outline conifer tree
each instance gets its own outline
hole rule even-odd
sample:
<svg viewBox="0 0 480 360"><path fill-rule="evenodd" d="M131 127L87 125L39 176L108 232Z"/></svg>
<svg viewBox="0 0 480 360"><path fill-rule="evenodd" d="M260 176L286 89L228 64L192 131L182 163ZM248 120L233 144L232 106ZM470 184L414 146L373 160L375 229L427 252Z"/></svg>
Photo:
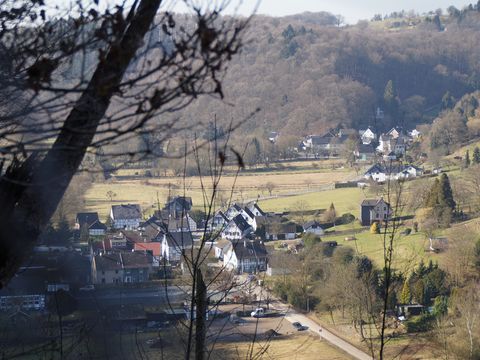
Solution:
<svg viewBox="0 0 480 360"><path fill-rule="evenodd" d="M439 186L439 202L441 206L445 206L449 208L453 211L455 210L456 204L456 203L453 197L453 193L448 176L447 174L443 173L440 179Z"/></svg>
<svg viewBox="0 0 480 360"><path fill-rule="evenodd" d="M471 160L470 162L469 150L467 150L465 156L465 168L467 168L470 166Z"/></svg>
<svg viewBox="0 0 480 360"><path fill-rule="evenodd" d="M480 149L477 147L474 148L472 163L473 161L473 164L480 164Z"/></svg>
<svg viewBox="0 0 480 360"><path fill-rule="evenodd" d="M379 234L380 232L380 227L378 223L376 222L375 222L371 224L370 231L371 234Z"/></svg>
<svg viewBox="0 0 480 360"><path fill-rule="evenodd" d="M411 294L409 281L410 280L406 279L403 285L403 286L400 298L400 303L403 304L409 304L411 300Z"/></svg>

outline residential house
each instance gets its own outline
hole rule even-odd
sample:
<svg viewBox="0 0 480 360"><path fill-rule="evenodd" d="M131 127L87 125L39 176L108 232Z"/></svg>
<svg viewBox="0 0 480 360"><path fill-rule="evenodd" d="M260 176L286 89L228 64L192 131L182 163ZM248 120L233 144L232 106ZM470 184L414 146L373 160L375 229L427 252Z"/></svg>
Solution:
<svg viewBox="0 0 480 360"><path fill-rule="evenodd" d="M248 203L247 207L250 212L255 216L265 216L266 214L259 206L257 203L258 202L253 202L249 204Z"/></svg>
<svg viewBox="0 0 480 360"><path fill-rule="evenodd" d="M265 271L267 267L267 251L262 241L254 241L242 240L232 242L232 244L226 251L223 258L224 265L226 269L231 270L239 274L246 273L256 273L260 271Z"/></svg>
<svg viewBox="0 0 480 360"><path fill-rule="evenodd" d="M178 218L172 217L171 217L166 221L166 225L168 230L168 232L185 232L189 231L193 232L197 231L197 224L193 218L187 213L183 216Z"/></svg>
<svg viewBox="0 0 480 360"><path fill-rule="evenodd" d="M403 134L403 130L401 128L397 127L393 127L393 128L389 130L386 134L389 137L393 139L397 139L398 138Z"/></svg>
<svg viewBox="0 0 480 360"><path fill-rule="evenodd" d="M163 258L170 262L177 262L181 260L182 256L187 249L191 249L193 246L193 240L191 232L176 232L164 234L161 247L162 255Z"/></svg>
<svg viewBox="0 0 480 360"><path fill-rule="evenodd" d="M221 231L228 224L229 220L225 214L220 210L218 210L208 221L208 228L212 231L216 231L214 230Z"/></svg>
<svg viewBox="0 0 480 360"><path fill-rule="evenodd" d="M366 145L370 145L376 138L377 137L374 131L369 127L365 130L361 130L360 129L359 134L361 138L362 144Z"/></svg>
<svg viewBox="0 0 480 360"><path fill-rule="evenodd" d="M320 236L324 235L324 230L320 224L316 221L308 221L310 222L306 222L303 227L305 233L311 233L315 235Z"/></svg>
<svg viewBox="0 0 480 360"><path fill-rule="evenodd" d="M123 283L123 275L122 260L119 252L113 252L115 253L97 255L93 257L92 262L92 278L94 284L110 284Z"/></svg>
<svg viewBox="0 0 480 360"><path fill-rule="evenodd" d="M379 199L367 199L362 201L361 206L360 218L362 226L370 226L372 223L385 221L390 219L392 212L390 205L381 198Z"/></svg>
<svg viewBox="0 0 480 360"><path fill-rule="evenodd" d="M152 257L152 266L157 268L160 264L161 256L161 242L146 242L144 243L135 243L134 247L134 251L138 252L142 252L149 253Z"/></svg>
<svg viewBox="0 0 480 360"><path fill-rule="evenodd" d="M418 139L421 135L420 131L416 130L418 129L413 129L413 130L409 132L409 136L414 140Z"/></svg>
<svg viewBox="0 0 480 360"><path fill-rule="evenodd" d="M232 245L231 241L224 239L219 239L215 244L214 246L215 256L218 259L223 260L224 255L230 246L232 246Z"/></svg>
<svg viewBox="0 0 480 360"><path fill-rule="evenodd" d="M377 182L382 183L388 180L394 180L409 179L418 177L423 175L423 169L417 167L413 165L394 165L384 166L379 163L375 164L366 171L364 175L365 179L370 180Z"/></svg>
<svg viewBox="0 0 480 360"><path fill-rule="evenodd" d="M97 212L79 212L81 213L77 213L74 226L75 230L79 230L85 225L88 227L98 221L99 221L99 217Z"/></svg>
<svg viewBox="0 0 480 360"><path fill-rule="evenodd" d="M242 210L242 207L236 203L234 203L229 207L225 213L225 215L229 221L236 217L237 215L241 214Z"/></svg>
<svg viewBox="0 0 480 360"><path fill-rule="evenodd" d="M371 161L375 159L376 153L374 146L371 145L373 144L360 144L354 152L354 155L357 161Z"/></svg>
<svg viewBox="0 0 480 360"><path fill-rule="evenodd" d="M153 256L148 252L142 251L138 252L132 251L134 252L124 252L120 253L122 261L123 275L124 275L123 282L126 283L138 283L148 281L152 268Z"/></svg>
<svg viewBox="0 0 480 360"><path fill-rule="evenodd" d="M141 207L137 204L124 204L120 205L113 205L111 208L110 217L112 221L113 228L118 229L125 229L130 230L137 229L141 222L142 216Z"/></svg>
<svg viewBox="0 0 480 360"><path fill-rule="evenodd" d="M107 226L99 221L97 221L95 222L89 226L88 230L90 236L103 236L105 235L107 230Z"/></svg>
<svg viewBox="0 0 480 360"><path fill-rule="evenodd" d="M131 251L127 251L123 252L112 252L107 254L97 255L92 259L92 276L94 284L102 284L135 283L147 281L151 272L153 259L152 255L144 251L137 252Z"/></svg>
<svg viewBox="0 0 480 360"><path fill-rule="evenodd" d="M80 231L83 229L88 229L88 234L91 236L101 236L105 235L107 229L106 225L100 222L97 212L87 212L83 213L77 213L74 229Z"/></svg>
<svg viewBox="0 0 480 360"><path fill-rule="evenodd" d="M182 217L191 210L193 204L191 197L179 196L175 196L173 197L169 197L165 205L164 210L167 210L169 214L175 218Z"/></svg>
<svg viewBox="0 0 480 360"><path fill-rule="evenodd" d="M288 240L296 238L296 224L289 222L281 222L279 223L270 223L265 226L265 240Z"/></svg>
<svg viewBox="0 0 480 360"><path fill-rule="evenodd" d="M247 222L240 213L234 217L228 224L224 229L221 234L222 237L229 240L238 240L242 239L252 233L253 229Z"/></svg>

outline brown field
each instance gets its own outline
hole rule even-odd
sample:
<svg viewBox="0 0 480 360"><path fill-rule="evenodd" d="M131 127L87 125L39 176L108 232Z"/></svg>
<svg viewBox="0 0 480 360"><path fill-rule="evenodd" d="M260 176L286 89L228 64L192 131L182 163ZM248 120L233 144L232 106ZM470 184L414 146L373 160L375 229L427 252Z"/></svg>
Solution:
<svg viewBox="0 0 480 360"><path fill-rule="evenodd" d="M202 208L204 203L204 195L211 197L212 181L208 178L190 177L184 178L167 177L163 178L135 179L131 180L112 180L102 183L96 183L88 190L85 196L86 211L98 211L101 217L106 217L112 204L129 203L139 203L146 212L150 213L152 209L157 208L157 199L161 207L169 195L183 195L192 196L195 208ZM356 174L350 169L328 170L330 171L321 170L306 172L285 171L278 173L265 173L241 174L237 177L231 175L222 177L219 186L219 202L238 201L245 201L268 197L269 193L265 188L265 184L272 183L273 187L272 195L285 195L291 193L299 193L324 189L336 182L352 179ZM111 203L106 194L112 190L116 195ZM202 192L202 182L206 191Z"/></svg>

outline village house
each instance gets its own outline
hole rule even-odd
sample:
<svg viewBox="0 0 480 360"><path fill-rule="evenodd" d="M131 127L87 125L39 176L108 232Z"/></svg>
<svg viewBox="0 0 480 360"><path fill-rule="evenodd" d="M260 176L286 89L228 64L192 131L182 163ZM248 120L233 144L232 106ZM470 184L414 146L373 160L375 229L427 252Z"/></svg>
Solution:
<svg viewBox="0 0 480 360"><path fill-rule="evenodd" d="M222 260L223 260L224 254L228 248L232 243L228 240L224 239L221 239L217 240L214 246L215 256L217 259Z"/></svg>
<svg viewBox="0 0 480 360"><path fill-rule="evenodd" d="M134 247L134 251L138 252L142 252L149 253L152 257L152 266L157 268L160 264L161 256L161 243L159 242L145 242L143 243L135 243Z"/></svg>
<svg viewBox="0 0 480 360"><path fill-rule="evenodd" d="M392 213L390 205L383 200L383 198L378 199L368 199L364 200L361 204L360 219L362 226L369 226L375 222L380 222L389 220Z"/></svg>
<svg viewBox="0 0 480 360"><path fill-rule="evenodd" d="M247 273L255 273L266 270L267 266L267 252L264 244L260 241L241 240L232 242L231 246L228 246L224 253L223 262L226 269L233 271L238 274Z"/></svg>
<svg viewBox="0 0 480 360"><path fill-rule="evenodd" d="M236 217L237 215L241 214L242 210L242 207L236 203L234 203L226 210L225 215L229 221Z"/></svg>
<svg viewBox="0 0 480 360"><path fill-rule="evenodd" d="M175 196L173 197L169 197L166 203L164 208L169 214L175 218L179 218L186 215L190 211L193 205L191 197L179 196Z"/></svg>
<svg viewBox="0 0 480 360"><path fill-rule="evenodd" d="M184 254L185 250L193 248L193 240L191 232L175 232L173 233L168 233L163 235L163 239L161 245L162 257L169 262L179 262Z"/></svg>
<svg viewBox="0 0 480 360"><path fill-rule="evenodd" d="M315 235L320 236L324 235L324 230L320 224L316 221L309 221L305 223L303 227L305 233L311 233Z"/></svg>
<svg viewBox="0 0 480 360"><path fill-rule="evenodd" d="M265 226L265 240L290 240L296 238L296 224L289 222L280 222L278 223L270 223Z"/></svg>
<svg viewBox="0 0 480 360"><path fill-rule="evenodd" d="M82 229L88 229L88 234L91 236L101 236L105 235L107 228L104 224L100 222L97 212L83 212L81 213L77 213L75 221L74 229L78 231L82 231Z"/></svg>
<svg viewBox="0 0 480 360"><path fill-rule="evenodd" d="M208 227L210 231L221 231L227 225L229 221L226 215L220 210L218 210L208 221Z"/></svg>
<svg viewBox="0 0 480 360"><path fill-rule="evenodd" d="M423 169L420 168L413 165L390 165L384 166L379 163L375 164L366 171L364 175L365 179L370 180L377 182L382 183L388 180L402 180L414 178L418 177L423 175Z"/></svg>
<svg viewBox="0 0 480 360"><path fill-rule="evenodd" d="M371 144L361 144L357 146L357 147L353 154L354 154L356 160L359 161L371 161L375 159L376 153L374 146Z"/></svg>
<svg viewBox="0 0 480 360"><path fill-rule="evenodd" d="M119 205L112 205L111 209L110 216L114 229L123 229L132 230L138 228L142 219L142 214L140 206L137 204L123 204Z"/></svg>
<svg viewBox="0 0 480 360"><path fill-rule="evenodd" d="M374 131L369 127L365 130L359 130L359 134L363 145L370 145L377 137Z"/></svg>
<svg viewBox="0 0 480 360"><path fill-rule="evenodd" d="M242 239L252 233L253 229L247 222L240 213L234 217L228 224L224 229L221 234L222 237L229 240L238 240Z"/></svg>
<svg viewBox="0 0 480 360"><path fill-rule="evenodd" d="M94 284L104 284L135 283L148 281L152 268L153 259L151 254L144 252L139 252L126 251L122 252L114 252L94 256L92 260L92 278Z"/></svg>

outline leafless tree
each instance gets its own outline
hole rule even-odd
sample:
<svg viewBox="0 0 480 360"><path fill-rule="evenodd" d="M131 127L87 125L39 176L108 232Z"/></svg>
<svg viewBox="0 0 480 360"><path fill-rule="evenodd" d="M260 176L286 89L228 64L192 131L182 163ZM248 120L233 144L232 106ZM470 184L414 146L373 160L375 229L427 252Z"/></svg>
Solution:
<svg viewBox="0 0 480 360"><path fill-rule="evenodd" d="M43 1L25 1L19 2L1 1L2 19L1 26L2 80L1 109L2 175L0 181L0 197L2 204L1 226L5 229L0 236L0 281L3 285L12 277L33 246L34 242L53 214L73 176L81 166L85 154L108 145L116 148L130 138L153 131L161 134L160 140L165 140L186 127L185 123L176 118L167 116L185 107L202 93L223 98L221 79L227 61L240 50L242 33L249 19L222 18L220 14L228 2L222 2L213 6L191 6L192 15L183 19L166 12L159 12L163 0L137 0L128 8L120 5L103 11L95 4L76 3L70 13L76 15L64 18L59 11L50 17ZM71 63L80 60L80 69L68 79L62 76ZM133 159L138 158L139 154L124 150L104 155ZM24 26L31 19L35 26ZM152 153L152 149L146 149L143 155Z"/></svg>

